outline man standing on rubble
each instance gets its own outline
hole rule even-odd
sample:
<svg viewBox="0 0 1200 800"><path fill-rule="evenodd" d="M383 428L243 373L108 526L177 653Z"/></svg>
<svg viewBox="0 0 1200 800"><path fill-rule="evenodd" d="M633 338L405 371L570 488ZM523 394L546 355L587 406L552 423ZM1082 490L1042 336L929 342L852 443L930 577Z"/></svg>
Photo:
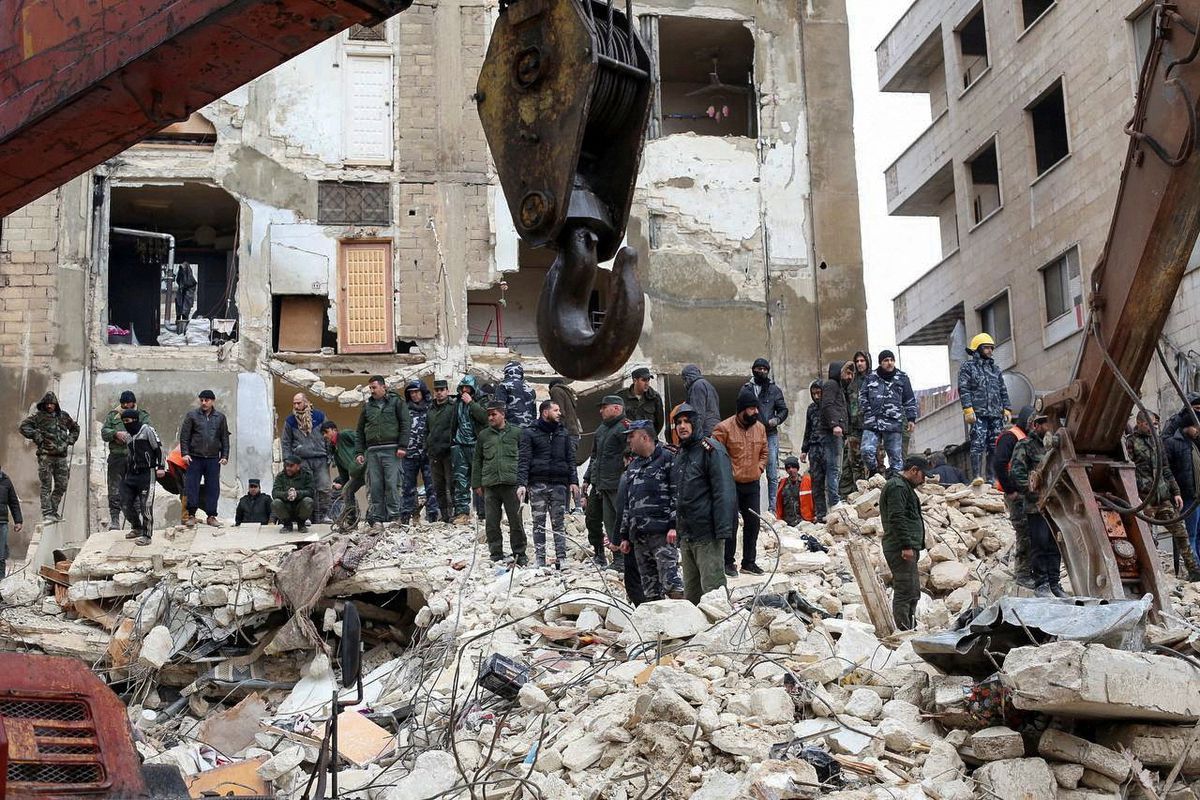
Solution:
<svg viewBox="0 0 1200 800"><path fill-rule="evenodd" d="M235 511L235 526L243 524L269 524L271 515L271 497L262 493L260 480L252 477L248 482L247 493L240 498Z"/></svg>
<svg viewBox="0 0 1200 800"><path fill-rule="evenodd" d="M973 338L967 351L971 357L962 363L958 372L957 383L965 422L971 427L970 452L972 475L974 479L987 480L996 441L1012 414L1009 397L1001 369L993 360L995 342L989 334L981 333Z"/></svg>
<svg viewBox="0 0 1200 800"><path fill-rule="evenodd" d="M555 566L561 571L567 564L565 517L569 496L578 496L580 491L575 460L575 441L567 432L561 422L561 409L552 399L541 402L538 421L523 430L520 444L518 485L525 487L531 505L536 567L546 567L546 521L549 517L556 557Z"/></svg>
<svg viewBox="0 0 1200 800"><path fill-rule="evenodd" d="M525 428L534 423L537 417L537 404L535 391L529 383L525 381L523 367L518 361L509 361L504 368L504 378L495 388L494 400L505 403L505 413L508 424L513 425L518 428Z"/></svg>
<svg viewBox="0 0 1200 800"><path fill-rule="evenodd" d="M502 510L508 521L510 542L513 558L518 566L527 566L527 543L521 515L521 503L525 500L526 487L520 484L519 466L522 431L515 425L508 424L506 417L508 403L494 399L488 404L486 412L487 426L480 431L473 453L471 472L471 485L476 494L483 497L486 505L485 515L485 530L490 556L493 562L503 561L505 557L500 523Z"/></svg>
<svg viewBox="0 0 1200 800"><path fill-rule="evenodd" d="M993 473L996 477L998 487L1004 494L1006 508L1015 532L1014 559L1014 580L1025 588L1036 588L1031 562L1031 550L1024 499L1024 495L1011 474L1011 462L1017 444L1027 436L1035 409L1031 406L1025 406L1019 412L1013 424L998 437L994 449L992 464Z"/></svg>
<svg viewBox="0 0 1200 800"><path fill-rule="evenodd" d="M126 472L128 452L126 439L128 435L122 422L122 413L126 410L137 410L137 399L132 391L126 390L121 393L117 407L109 411L101 428L101 439L108 444L107 471L107 500L110 517L110 530L118 530L121 526L122 501L120 494L120 488ZM147 425L151 422L148 412L138 410L139 420Z"/></svg>
<svg viewBox="0 0 1200 800"><path fill-rule="evenodd" d="M20 533L23 527L23 517L19 498L9 476L0 469L0 579L6 578L6 563L9 551L8 542L10 517L14 533Z"/></svg>
<svg viewBox="0 0 1200 800"><path fill-rule="evenodd" d="M1200 504L1197 500L1196 481L1200 473L1200 449L1197 445L1200 438L1200 428L1190 422L1184 422L1169 436L1165 436L1163 440L1167 455L1168 463L1179 488L1184 511L1190 510L1185 519L1185 526L1194 552L1200 552L1200 544L1197 540L1200 533Z"/></svg>
<svg viewBox="0 0 1200 800"><path fill-rule="evenodd" d="M860 450L864 429L863 410L860 405L859 394L863 385L871 371L871 357L865 350L855 351L852 361L854 370L853 377L846 390L849 427L844 441L842 466L839 479L839 495L847 497L856 490L856 481L868 477L867 469L869 465L865 465Z"/></svg>
<svg viewBox="0 0 1200 800"><path fill-rule="evenodd" d="M698 605L703 594L726 585L725 563L725 542L733 538L736 526L737 500L731 462L724 446L714 439L702 436L698 427L696 410L686 402L675 410L675 428L681 446L674 458L671 479L676 491L676 526L681 548L681 562L686 600Z"/></svg>
<svg viewBox="0 0 1200 800"><path fill-rule="evenodd" d="M472 479L471 470L479 431L486 426L488 419L486 408L476 397L477 389L474 376L466 375L457 387L459 396L454 405L451 433L454 488L454 525L468 524L473 498L477 518L483 519L486 512L482 498L472 491Z"/></svg>
<svg viewBox="0 0 1200 800"><path fill-rule="evenodd" d="M1035 593L1040 597L1051 596L1068 597L1060 582L1061 556L1048 521L1037 509L1040 475L1038 469L1045 457L1047 449L1045 439L1050 430L1047 415L1035 414L1031 419L1027 437L1016 443L1010 466L1010 476L1022 493L1027 518L1026 522L1031 548L1031 565L1036 586Z"/></svg>
<svg viewBox="0 0 1200 800"><path fill-rule="evenodd" d="M622 398L617 395L605 395L599 403L601 422L594 435L591 457L583 478L583 491L587 499L585 520L589 541L594 550L594 562L601 567L606 565L605 542L615 544L616 499L619 481L624 468L623 458L626 442L623 433L628 424ZM620 572L624 567L624 556L618 552L613 555L612 568Z"/></svg>
<svg viewBox="0 0 1200 800"><path fill-rule="evenodd" d="M60 518L59 508L67 487L70 465L69 450L79 437L79 426L59 405L56 394L47 391L37 405L34 413L24 419L19 427L20 433L35 444L38 463L38 475L41 487L40 495L43 520L57 522Z"/></svg>
<svg viewBox="0 0 1200 800"><path fill-rule="evenodd" d="M882 350L879 355L879 366L867 375L859 390L858 403L862 418L861 458L869 475L877 472L877 453L881 444L887 454L889 475L895 475L904 459L902 449L902 433L913 429L918 415L918 404L907 374L896 368L895 356L891 350Z"/></svg>
<svg viewBox="0 0 1200 800"><path fill-rule="evenodd" d="M677 545L676 494L672 473L674 459L672 453L658 442L651 420L632 421L625 431L629 448L635 456L625 473L625 487L620 514L620 527L616 539L625 558L636 560L645 601L684 598L684 586L679 567L679 549Z"/></svg>
<svg viewBox="0 0 1200 800"><path fill-rule="evenodd" d="M292 398L293 412L286 418L281 435L281 453L284 460L293 455L300 458L305 468L313 474L314 500L313 523L328 521L331 481L326 443L320 429L326 418L324 413L313 407L305 393L298 393Z"/></svg>
<svg viewBox="0 0 1200 800"><path fill-rule="evenodd" d="M455 409L449 397L448 381L439 378L433 382L433 402L428 407L425 420L425 447L433 479L433 491L436 496L439 513L447 522L453 516L454 502L453 490L454 484L453 456L451 439Z"/></svg>
<svg viewBox="0 0 1200 800"><path fill-rule="evenodd" d="M357 525L359 514L356 497L357 492L365 486L365 466L357 460L358 444L356 431L341 431L333 420L326 420L321 426L321 432L327 444L337 474L332 484L332 489L341 493L343 507L335 522L339 523L341 529L348 530L352 529Z"/></svg>
<svg viewBox="0 0 1200 800"><path fill-rule="evenodd" d="M130 532L126 534L126 539L133 539L136 545L150 545L152 533L152 510L148 492L154 480L166 475L161 442L157 433L149 424L143 423L138 410L132 408L121 411L121 419L126 435L125 442L127 446L126 472L119 487L124 513L131 526Z"/></svg>
<svg viewBox="0 0 1200 800"><path fill-rule="evenodd" d="M756 562L758 536L760 524L760 510L761 480L768 457L768 444L766 430L759 423L759 400L751 388L743 386L737 398L736 414L719 422L712 437L725 447L731 462L738 507L742 520L742 549L741 572L760 575L765 572ZM737 544L735 537L725 541L724 570L727 577L736 577L738 570L735 564Z"/></svg>
<svg viewBox="0 0 1200 800"><path fill-rule="evenodd" d="M368 385L370 396L364 405L357 424L357 462L366 466L366 475L369 497L367 522L380 530L385 522L399 521L400 515L400 465L410 443L411 423L407 405L402 399L389 391L382 376L371 376Z"/></svg>
<svg viewBox="0 0 1200 800"><path fill-rule="evenodd" d="M405 391L411 423L410 445L402 463L403 489L401 501L401 524L408 524L416 510L417 496L417 477L421 476L425 489L425 513L427 522L438 522L440 514L440 506L433 482L433 473L426 449L427 417L430 405L428 389L421 380L413 380L407 384Z"/></svg>
<svg viewBox="0 0 1200 800"><path fill-rule="evenodd" d="M836 361L829 364L827 380L822 383L818 412L817 432L821 440L827 510L831 510L840 501L839 484L844 436L849 424L847 390L853 379L853 367L851 362Z"/></svg>
<svg viewBox="0 0 1200 800"><path fill-rule="evenodd" d="M281 531L292 531L294 523L300 533L307 531L306 522L312 514L314 489L311 472L303 466L303 460L294 455L285 459L284 469L274 478L271 507L272 513L281 524Z"/></svg>
<svg viewBox="0 0 1200 800"><path fill-rule="evenodd" d="M1127 445L1135 466L1135 478L1139 495L1147 504L1144 510L1145 515L1162 520L1178 520L1165 526L1172 539L1174 549L1185 566L1189 583L1200 581L1200 564L1192 548L1184 522L1177 519L1184 509L1182 493L1170 468L1164 443L1155 433L1149 416L1140 410L1136 417L1135 431L1126 438Z"/></svg>
<svg viewBox="0 0 1200 800"><path fill-rule="evenodd" d="M630 385L617 393L623 399L626 418L632 422L642 420L650 422L656 437L660 435L665 425L665 409L663 399L651 385L652 373L647 367L640 367L632 371Z"/></svg>
<svg viewBox="0 0 1200 800"><path fill-rule="evenodd" d="M761 357L752 362L752 378L742 386L742 390L750 389L758 400L758 420L765 428L768 447L766 466L768 497L775 498L778 483L779 435L778 428L788 417L789 411L783 392L770 377L771 364L767 359Z"/></svg>
<svg viewBox="0 0 1200 800"><path fill-rule="evenodd" d="M701 436L709 437L721 419L718 394L712 383L702 376L700 369L694 363L683 367L681 374L687 393L687 404L692 407L696 425L700 427Z"/></svg>
<svg viewBox="0 0 1200 800"><path fill-rule="evenodd" d="M880 512L884 533L882 539L883 554L892 574L893 594L893 614L898 630L912 630L915 626L915 614L920 594L920 584L917 566L921 551L925 546L925 529L918 496L914 488L922 485L929 472L929 464L923 457L914 455L904 460L902 471L889 479L882 490L880 498Z"/></svg>
<svg viewBox="0 0 1200 800"><path fill-rule="evenodd" d="M827 500L825 484L825 462L820 429L820 413L819 408L823 390L821 381L813 381L809 388L811 401L806 410L805 432L803 436L799 461L807 463L810 477L815 521L819 523L825 523L827 507Z"/></svg>
<svg viewBox="0 0 1200 800"><path fill-rule="evenodd" d="M227 464L230 448L230 436L226 416L215 408L215 393L210 389L204 389L198 394L198 407L188 412L181 425L179 439L181 454L187 466L185 477L186 504L190 514L185 521L186 527L194 527L201 508L207 512L206 525L218 526L217 510L219 495L220 468ZM200 491L202 479L205 487L203 498Z"/></svg>

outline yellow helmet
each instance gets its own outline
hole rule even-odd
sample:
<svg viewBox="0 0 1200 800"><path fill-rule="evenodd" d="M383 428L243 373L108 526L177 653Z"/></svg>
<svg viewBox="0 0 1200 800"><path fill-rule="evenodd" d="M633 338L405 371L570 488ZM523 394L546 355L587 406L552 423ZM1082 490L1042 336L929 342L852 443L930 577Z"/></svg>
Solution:
<svg viewBox="0 0 1200 800"><path fill-rule="evenodd" d="M994 338L987 333L979 333L971 341L968 349L971 351L976 351L982 346L986 345L995 346Z"/></svg>

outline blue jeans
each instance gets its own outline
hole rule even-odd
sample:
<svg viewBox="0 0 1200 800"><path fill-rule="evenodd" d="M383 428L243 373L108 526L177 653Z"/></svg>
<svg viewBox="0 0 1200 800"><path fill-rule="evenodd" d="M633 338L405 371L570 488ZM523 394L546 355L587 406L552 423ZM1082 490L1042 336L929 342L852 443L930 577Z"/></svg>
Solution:
<svg viewBox="0 0 1200 800"><path fill-rule="evenodd" d="M828 509L832 509L839 501L838 489L843 450L843 436L823 433L821 445L824 458L826 496Z"/></svg>
<svg viewBox="0 0 1200 800"><path fill-rule="evenodd" d="M768 445L768 456L766 470L769 503L772 509L778 485L779 436L777 432L768 433L767 441Z"/></svg>
<svg viewBox="0 0 1200 800"><path fill-rule="evenodd" d="M6 577L6 565L8 554L8 540L9 524L3 521L0 525L0 578Z"/></svg>
<svg viewBox="0 0 1200 800"><path fill-rule="evenodd" d="M396 454L394 444L369 448L366 453L366 478L369 496L367 523L396 521L400 516L400 482L401 460Z"/></svg>
<svg viewBox="0 0 1200 800"><path fill-rule="evenodd" d="M866 467L868 472L874 474L878 449L881 442L887 455L889 475L899 472L903 463L902 440L904 434L900 431L882 431L864 430L862 436L860 450L862 460Z"/></svg>
<svg viewBox="0 0 1200 800"><path fill-rule="evenodd" d="M219 494L220 459L216 457L193 457L185 473L185 493L189 513L198 517L200 510L204 510L208 516L216 517ZM203 497L200 489L202 480L204 485Z"/></svg>
<svg viewBox="0 0 1200 800"><path fill-rule="evenodd" d="M415 457L407 457L402 460L403 490L401 501L401 515L411 515L416 508L417 496L417 478L419 473L425 487L425 509L427 522L438 521L440 514L440 510L437 492L434 487L433 473L430 460L426 454Z"/></svg>

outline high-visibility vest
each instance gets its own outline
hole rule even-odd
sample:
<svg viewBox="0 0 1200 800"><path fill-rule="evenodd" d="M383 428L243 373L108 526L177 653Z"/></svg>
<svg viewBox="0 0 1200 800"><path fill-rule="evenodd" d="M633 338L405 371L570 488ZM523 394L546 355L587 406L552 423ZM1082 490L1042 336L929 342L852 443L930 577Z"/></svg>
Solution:
<svg viewBox="0 0 1200 800"><path fill-rule="evenodd" d="M1005 432L1012 432L1017 440L1018 442L1028 437L1026 434L1018 425L1013 425L1006 431L1001 432L995 440L993 450L998 443L999 438L1004 435ZM1003 493L1004 490L1000 483L998 477L994 485L997 490ZM1011 466L1011 458L1009 464Z"/></svg>
<svg viewBox="0 0 1200 800"><path fill-rule="evenodd" d="M812 488L812 479L810 474L806 472L801 479L801 487L799 492L800 508L802 519L811 522L815 522L815 512Z"/></svg>

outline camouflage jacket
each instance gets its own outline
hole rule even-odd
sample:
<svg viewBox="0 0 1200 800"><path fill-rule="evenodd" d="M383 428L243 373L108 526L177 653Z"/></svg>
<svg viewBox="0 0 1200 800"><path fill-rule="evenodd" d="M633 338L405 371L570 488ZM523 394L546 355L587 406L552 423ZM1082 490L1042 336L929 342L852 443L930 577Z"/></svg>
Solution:
<svg viewBox="0 0 1200 800"><path fill-rule="evenodd" d="M860 399L860 394L867 377L873 372L869 370L863 374L856 373L846 390L847 396L851 435L860 436L864 428L863 408Z"/></svg>
<svg viewBox="0 0 1200 800"><path fill-rule="evenodd" d="M963 362L959 369L957 381L962 408L973 408L976 415L980 417L1002 417L1005 409L1010 408L1010 401L1001 370L993 359L984 359L980 353L975 352L970 359Z"/></svg>
<svg viewBox="0 0 1200 800"><path fill-rule="evenodd" d="M421 460L427 456L426 443L427 419L430 405L429 401L424 400L418 403L407 402L411 424L410 433L410 443L406 453L406 459Z"/></svg>
<svg viewBox="0 0 1200 800"><path fill-rule="evenodd" d="M877 369L868 373L858 394L858 402L862 420L863 429L877 432L898 432L904 429L906 422L915 422L918 415L918 404L909 379L903 371L896 369L887 378Z"/></svg>
<svg viewBox="0 0 1200 800"><path fill-rule="evenodd" d="M1135 432L1127 437L1126 442L1132 459L1135 465L1135 478L1139 495L1151 504L1159 505L1171 502L1173 498L1180 495L1179 487L1167 461L1166 451L1161 439L1152 435ZM1155 468L1157 462L1160 470L1157 484L1154 484Z"/></svg>
<svg viewBox="0 0 1200 800"><path fill-rule="evenodd" d="M802 519L801 504L802 481L798 479L793 481L789 478L780 482L777 492L775 513L778 519L782 519L790 526L797 526Z"/></svg>
<svg viewBox="0 0 1200 800"><path fill-rule="evenodd" d="M505 379L496 385L494 400L506 403L506 422L519 428L525 428L534 423L538 416L536 396L532 387L525 381L523 366L512 361L504 367Z"/></svg>
<svg viewBox="0 0 1200 800"><path fill-rule="evenodd" d="M1017 442L1013 454L1009 469L1011 478L1023 495L1028 513L1036 513L1039 493L1030 489L1030 476L1045 458L1046 448L1041 437L1031 435Z"/></svg>
<svg viewBox="0 0 1200 800"><path fill-rule="evenodd" d="M120 415L122 410L119 406L109 411L101 429L101 439L107 443L111 455L123 455L127 453L127 445L116 437L116 433L126 431ZM138 418L142 425L150 425L150 415L143 410L138 409Z"/></svg>
<svg viewBox="0 0 1200 800"><path fill-rule="evenodd" d="M674 458L671 452L659 443L650 456L635 458L627 468L625 497L618 541L630 539L637 534L662 534L676 527L676 495L672 473Z"/></svg>
<svg viewBox="0 0 1200 800"><path fill-rule="evenodd" d="M21 435L35 443L37 455L56 457L66 456L70 447L78 438L80 431L78 424L59 405L56 395L48 391L37 405L37 410L22 421L19 428ZM46 410L47 404L52 404L56 407L54 413Z"/></svg>

